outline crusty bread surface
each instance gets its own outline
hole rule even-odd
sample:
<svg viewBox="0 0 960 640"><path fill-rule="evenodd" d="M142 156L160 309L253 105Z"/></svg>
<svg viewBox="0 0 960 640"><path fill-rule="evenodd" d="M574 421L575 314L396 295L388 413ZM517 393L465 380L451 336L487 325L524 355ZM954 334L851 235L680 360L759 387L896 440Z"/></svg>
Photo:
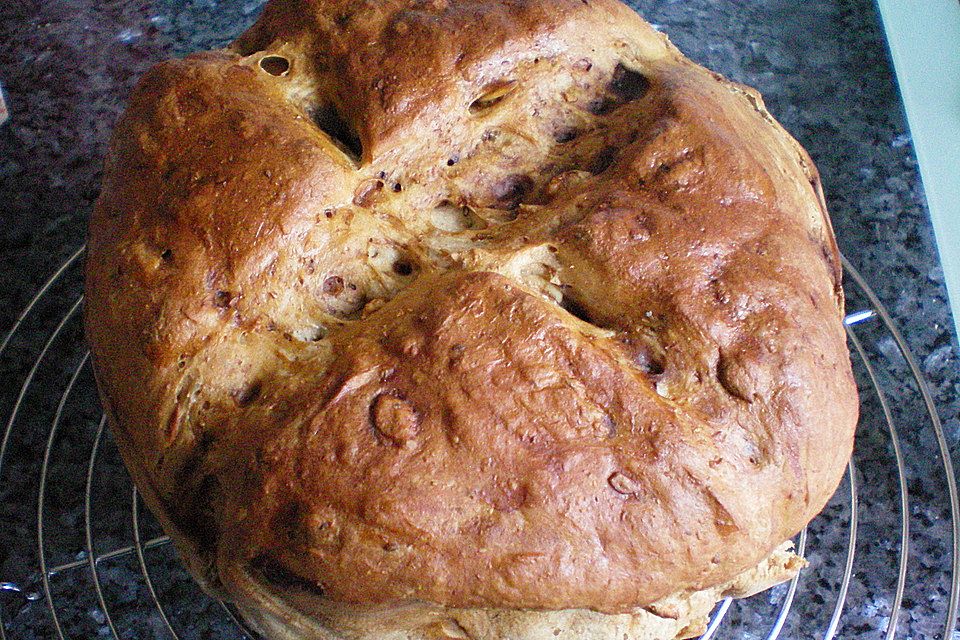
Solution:
<svg viewBox="0 0 960 640"><path fill-rule="evenodd" d="M833 492L850 455L858 405L843 328L840 261L815 168L807 153L769 116L758 93L690 62L664 37L617 0L272 0L257 23L229 48L162 63L144 76L115 132L89 234L85 315L97 381L114 436L137 486L202 585L233 602L267 636L279 638L538 640L542 638L671 639L697 634L715 601L765 588L793 576L803 562L781 546L819 512Z"/></svg>

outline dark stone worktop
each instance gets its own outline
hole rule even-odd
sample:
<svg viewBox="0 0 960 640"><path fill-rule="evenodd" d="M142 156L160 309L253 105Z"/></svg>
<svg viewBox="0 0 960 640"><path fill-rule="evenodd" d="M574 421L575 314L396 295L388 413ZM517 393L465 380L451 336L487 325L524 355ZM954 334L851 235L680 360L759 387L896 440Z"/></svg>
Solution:
<svg viewBox="0 0 960 640"><path fill-rule="evenodd" d="M869 0L639 0L633 4L696 61L761 90L771 112L806 146L820 168L840 247L890 309L927 379L953 455L960 437L960 366L946 296L916 163L875 7ZM97 194L102 158L110 130L138 76L155 61L225 44L256 17L263 3L257 0L14 0L0 3L0 76L11 118L0 130L0 331L5 331L48 275L83 243L85 222ZM934 431L894 338L874 319L856 328L890 402L901 435L910 505L911 548L898 638L941 638L950 584L950 515L945 476ZM73 320L46 359L17 419L0 476L0 581L15 582L24 592L0 591L0 615L7 638L55 638L39 580L35 521L41 456L59 396L83 352L78 323ZM862 366L857 370L865 402L858 440L859 532L845 612L839 623L838 638L881 638L889 620L900 554L899 482L881 408ZM82 497L86 466L99 418L88 369L82 371L51 446L44 548L50 567L85 559ZM842 577L850 522L849 485L845 483L824 514L811 527L809 561L781 637L822 637L830 621ZM227 616L186 581L168 546L146 552L160 598L176 631L184 638L236 638ZM134 555L101 561L100 580L116 628L123 638L170 638L163 620L152 607ZM0 430L22 380L48 332L79 294L80 275L74 269L28 322L0 363ZM95 549L100 553L131 543L129 488L108 435L104 435L94 480L92 525ZM78 638L110 635L86 565L64 569L50 581L65 635ZM784 586L733 607L717 638L765 638L788 588ZM865 307L863 295L850 285L850 311ZM160 534L146 515L144 538Z"/></svg>

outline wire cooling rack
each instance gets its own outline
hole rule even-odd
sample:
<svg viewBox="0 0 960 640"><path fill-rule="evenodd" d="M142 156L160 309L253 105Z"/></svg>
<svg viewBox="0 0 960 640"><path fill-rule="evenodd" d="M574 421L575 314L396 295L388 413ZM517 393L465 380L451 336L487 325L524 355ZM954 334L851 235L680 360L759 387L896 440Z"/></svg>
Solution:
<svg viewBox="0 0 960 640"><path fill-rule="evenodd" d="M43 638L256 638L228 606L204 595L178 563L168 539L144 508L122 465L97 402L89 357L82 340L82 262L82 247L55 271L23 312L0 345L0 400L10 412L0 427L0 640ZM956 482L944 433L929 389L914 358L883 305L852 265L844 260L850 312L845 321L862 401L856 449L844 482L822 514L797 536L796 547L811 565L789 583L744 601L722 601L716 608L703 640L799 638L954 639L960 578L960 528Z"/></svg>

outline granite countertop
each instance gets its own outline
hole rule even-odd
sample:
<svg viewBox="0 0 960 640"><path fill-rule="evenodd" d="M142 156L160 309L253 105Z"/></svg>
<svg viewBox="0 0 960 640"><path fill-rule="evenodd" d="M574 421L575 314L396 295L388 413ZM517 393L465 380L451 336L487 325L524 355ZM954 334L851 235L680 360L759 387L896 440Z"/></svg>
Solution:
<svg viewBox="0 0 960 640"><path fill-rule="evenodd" d="M917 168L875 8L870 0L637 0L633 5L696 61L761 90L771 112L806 146L820 168L840 247L890 310L926 376L954 461L960 437L960 359ZM257 17L262 0L28 0L0 3L0 80L11 116L0 131L0 330L5 330L48 275L83 243L86 219L97 194L103 154L113 124L138 76L155 61L225 44ZM82 369L55 438L46 433L60 393L83 354L79 323L73 320L52 348L17 420L0 478L0 582L14 582L21 591L0 591L0 618L10 639L55 636L39 576L36 525L38 471L45 441L52 452L46 500L45 557L50 566L86 562L82 495L86 470L99 418L88 369ZM875 320L856 327L887 396L901 437L910 502L911 547L898 638L941 638L950 585L950 514L946 478L935 434L894 338ZM856 456L859 528L845 612L837 627L837 638L881 638L889 620L900 555L898 477L880 403L870 391L866 369L858 368L864 403ZM109 635L111 622L125 638L170 638L164 618L145 604L150 597L133 555L101 561L101 586L112 617L106 618L84 565L69 566L52 578L51 593L66 637ZM782 637L805 638L828 629L843 573L851 515L848 482L810 530L810 568L801 580ZM237 636L228 617L185 578L168 546L149 551L157 594L180 637L225 638ZM93 480L93 548L100 553L131 543L129 487L108 434L103 436ZM79 293L80 272L72 270L0 359L0 408L5 416L44 337ZM764 638L788 589L784 586L732 607L717 638ZM867 303L852 284L849 293L852 312ZM144 538L160 534L148 516L143 517Z"/></svg>

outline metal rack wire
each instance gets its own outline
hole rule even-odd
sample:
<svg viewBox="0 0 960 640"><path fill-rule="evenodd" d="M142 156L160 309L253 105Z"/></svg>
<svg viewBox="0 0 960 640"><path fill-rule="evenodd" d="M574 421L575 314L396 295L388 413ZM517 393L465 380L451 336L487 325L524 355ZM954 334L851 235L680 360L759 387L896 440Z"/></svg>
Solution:
<svg viewBox="0 0 960 640"><path fill-rule="evenodd" d="M89 361L80 332L82 246L57 269L20 315L0 345L0 399L10 403L0 445L0 640L40 637L77 638L99 635L114 638L256 638L228 606L204 596L177 562L169 541L146 511L125 473L97 405ZM845 321L864 405L856 451L845 482L825 512L796 538L797 549L812 565L786 585L742 602L721 601L702 640L729 638L855 637L860 638L954 637L960 591L960 506L948 445L930 392L916 361L883 305L851 263L844 261L851 310ZM937 478L919 478L916 458L936 459ZM912 634L917 626L936 630L928 636ZM923 546L924 557L919 563L913 547ZM949 591L949 599L936 598L937 589Z"/></svg>

